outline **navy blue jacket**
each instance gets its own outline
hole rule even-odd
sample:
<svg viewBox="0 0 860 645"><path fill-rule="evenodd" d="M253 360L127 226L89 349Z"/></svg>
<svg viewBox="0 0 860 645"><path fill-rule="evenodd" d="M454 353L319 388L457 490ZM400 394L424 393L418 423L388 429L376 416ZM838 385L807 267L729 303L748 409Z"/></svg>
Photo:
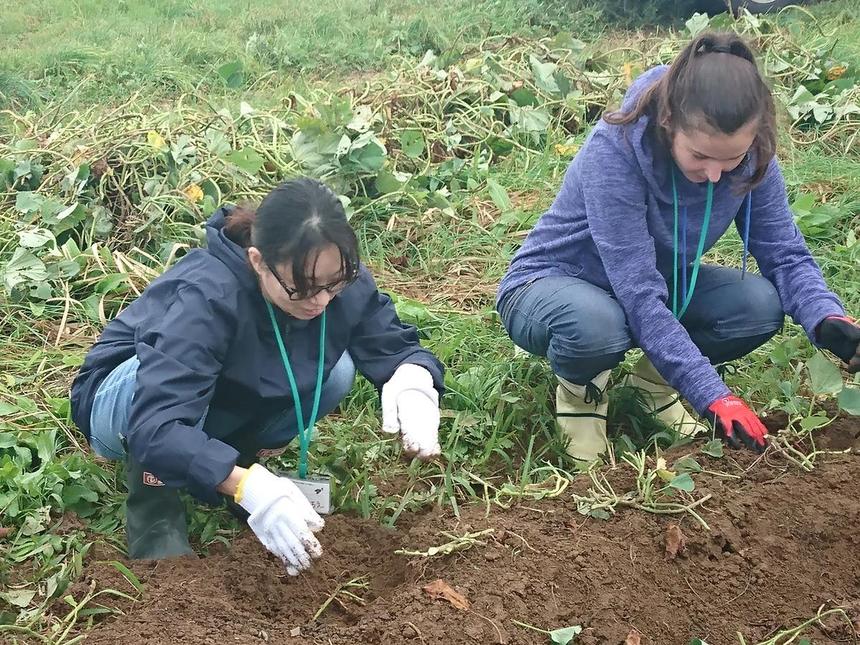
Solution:
<svg viewBox="0 0 860 645"><path fill-rule="evenodd" d="M136 354L140 362L127 435L129 455L169 486L183 487L203 501L217 502L216 486L228 476L240 455L234 447L207 435L202 424L210 405L232 415L249 433L277 411L292 408L292 397L262 294L244 250L223 235L225 209L220 209L206 222L207 248L193 250L156 280L106 328L87 356L70 392L73 420L87 437L90 433L90 413L95 394L102 380L120 363ZM362 265L358 279L332 300L327 309L325 377L347 349L359 371L380 390L401 363L419 364L429 370L440 393L443 387L443 369L437 359L420 345L415 328L401 323L389 297L379 292L367 268ZM302 399L314 391L318 363L319 319L299 321L276 309Z"/></svg>

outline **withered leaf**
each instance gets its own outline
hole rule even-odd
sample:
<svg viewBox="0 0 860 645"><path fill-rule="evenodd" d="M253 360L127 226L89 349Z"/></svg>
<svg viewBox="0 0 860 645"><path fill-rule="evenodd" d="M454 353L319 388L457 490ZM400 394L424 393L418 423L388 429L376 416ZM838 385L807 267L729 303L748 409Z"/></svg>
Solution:
<svg viewBox="0 0 860 645"><path fill-rule="evenodd" d="M665 552L667 559L674 560L677 556L685 551L686 545L686 539L679 526L675 524L670 524L667 529L665 535Z"/></svg>
<svg viewBox="0 0 860 645"><path fill-rule="evenodd" d="M447 601L456 608L463 610L469 610L470 604L467 598L455 590L442 579L437 579L423 587L423 590L434 599L442 599Z"/></svg>

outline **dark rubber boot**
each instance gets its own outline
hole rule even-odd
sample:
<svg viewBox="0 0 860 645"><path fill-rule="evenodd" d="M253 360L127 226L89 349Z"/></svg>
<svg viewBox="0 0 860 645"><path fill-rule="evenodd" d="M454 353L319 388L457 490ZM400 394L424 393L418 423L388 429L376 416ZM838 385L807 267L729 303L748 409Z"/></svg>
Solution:
<svg viewBox="0 0 860 645"><path fill-rule="evenodd" d="M145 471L141 465L130 460L126 461L128 496L126 508L126 527L129 559L164 559L195 554L188 541L185 508L177 489L166 486L150 473Z"/></svg>

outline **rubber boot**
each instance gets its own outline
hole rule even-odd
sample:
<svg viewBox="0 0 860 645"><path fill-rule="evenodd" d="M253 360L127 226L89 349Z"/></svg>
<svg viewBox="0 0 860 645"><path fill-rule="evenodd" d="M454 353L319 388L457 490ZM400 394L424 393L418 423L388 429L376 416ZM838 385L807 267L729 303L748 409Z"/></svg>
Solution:
<svg viewBox="0 0 860 645"><path fill-rule="evenodd" d="M675 430L684 436L690 436L709 431L709 427L701 423L683 407L679 393L671 387L659 373L648 358L644 354L634 367L634 371L628 376L625 385L643 390L649 394L648 401L650 405L650 412L656 416L666 426Z"/></svg>
<svg viewBox="0 0 860 645"><path fill-rule="evenodd" d="M568 439L567 452L574 459L589 462L599 459L608 451L607 431L606 426L607 420L608 402L605 393L610 374L609 370L598 374L588 385L577 385L559 376L556 394L556 411L559 428L563 435Z"/></svg>
<svg viewBox="0 0 860 645"><path fill-rule="evenodd" d="M185 508L178 489L167 487L138 463L128 460L126 464L128 495L126 506L126 527L129 559L164 559L195 554L188 541Z"/></svg>

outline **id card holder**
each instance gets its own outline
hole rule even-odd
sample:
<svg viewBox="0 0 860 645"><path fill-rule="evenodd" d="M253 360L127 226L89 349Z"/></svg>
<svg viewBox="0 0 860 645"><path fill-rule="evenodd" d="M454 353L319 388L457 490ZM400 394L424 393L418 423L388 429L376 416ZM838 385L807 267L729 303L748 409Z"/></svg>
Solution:
<svg viewBox="0 0 860 645"><path fill-rule="evenodd" d="M288 478L294 483L304 495L310 503L313 509L320 514L325 515L331 513L331 483L329 477L312 477L303 479L291 474Z"/></svg>

